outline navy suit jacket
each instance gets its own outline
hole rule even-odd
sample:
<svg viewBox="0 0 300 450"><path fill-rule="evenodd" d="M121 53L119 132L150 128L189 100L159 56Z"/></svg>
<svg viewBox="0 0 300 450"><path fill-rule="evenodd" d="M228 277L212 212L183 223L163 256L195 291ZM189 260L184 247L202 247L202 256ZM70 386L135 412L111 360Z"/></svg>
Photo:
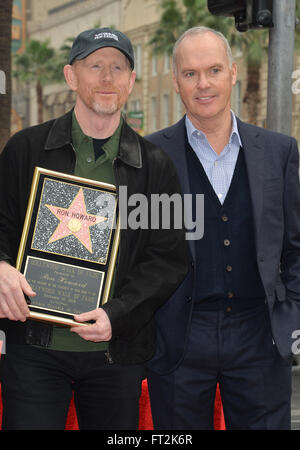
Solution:
<svg viewBox="0 0 300 450"><path fill-rule="evenodd" d="M265 290L272 327L273 338L282 357L287 358L291 356L293 330L300 330L300 197L299 174L299 154L296 139L245 123L237 119L239 132L243 146L248 174L253 211L257 261L261 277ZM166 374L174 370L180 362L183 356L189 330L193 306L195 242L190 239L189 243L190 255L190 269L188 275L170 299L156 312L157 334L157 348L155 356L149 363L149 368L157 373ZM188 170L185 154L186 139L185 116L179 122L172 126L145 137L164 150L172 159L178 173L183 194L190 193Z"/></svg>

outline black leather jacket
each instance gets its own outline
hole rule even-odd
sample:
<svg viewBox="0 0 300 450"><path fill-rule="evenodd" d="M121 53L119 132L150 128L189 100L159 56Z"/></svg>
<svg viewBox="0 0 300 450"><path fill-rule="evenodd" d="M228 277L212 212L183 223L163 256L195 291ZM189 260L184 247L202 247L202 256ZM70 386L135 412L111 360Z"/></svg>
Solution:
<svg viewBox="0 0 300 450"><path fill-rule="evenodd" d="M112 327L112 337L109 346L112 359L116 362L128 364L144 362L152 357L155 347L155 332L154 313L171 295L184 278L187 271L187 249L184 237L184 230L142 229L133 230L129 229L121 229L119 253L119 262L116 275L114 298L102 306L109 316ZM71 132L72 110L60 118L20 131L9 140L0 157L0 260L8 260L15 265L34 170L36 166L71 174L74 172L76 156L71 140ZM165 193L170 195L181 191L174 167L167 155L157 147L139 136L124 122L122 130L118 155L114 162L114 172L117 186L127 186L128 197L136 193L142 193L148 197L150 205L150 195ZM52 331L51 325L29 320L24 323L1 319L0 329L6 333L7 342L37 344L47 347L51 341Z"/></svg>

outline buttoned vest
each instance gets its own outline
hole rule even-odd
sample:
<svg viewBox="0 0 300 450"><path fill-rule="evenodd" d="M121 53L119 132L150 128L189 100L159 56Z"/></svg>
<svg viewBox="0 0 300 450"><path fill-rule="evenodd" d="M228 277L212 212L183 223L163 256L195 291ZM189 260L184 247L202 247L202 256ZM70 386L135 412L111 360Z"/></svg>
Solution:
<svg viewBox="0 0 300 450"><path fill-rule="evenodd" d="M194 292L195 302L228 298L236 301L264 299L265 295L257 265L252 207L248 179L243 148L240 149L230 187L223 204L222 205L213 189L202 165L192 148L187 145L187 158L191 190L191 194L204 193L204 236L195 242L196 254L196 283ZM195 208L195 200L192 207ZM195 209L193 213L195 219Z"/></svg>

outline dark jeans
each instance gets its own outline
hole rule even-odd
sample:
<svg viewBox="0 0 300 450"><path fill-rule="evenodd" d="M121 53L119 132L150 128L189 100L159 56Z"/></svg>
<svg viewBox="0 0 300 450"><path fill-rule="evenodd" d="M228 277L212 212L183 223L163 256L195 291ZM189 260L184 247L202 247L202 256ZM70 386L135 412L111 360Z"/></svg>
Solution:
<svg viewBox="0 0 300 450"><path fill-rule="evenodd" d="M73 391L79 427L81 429L90 429L105 430L122 429L133 430L138 429L139 413L139 400L141 393L141 383L144 376L144 367L140 365L127 365L109 364L103 352L69 352L50 350L24 345L7 345L6 354L1 357L1 371L3 414L2 428L12 430L64 429L69 406Z"/></svg>
<svg viewBox="0 0 300 450"><path fill-rule="evenodd" d="M149 371L148 382L154 426L155 429L213 429L215 395L217 383L219 383L226 425L226 429L290 429L291 413L291 361L282 360L273 342L266 308L263 306L232 314L225 311L194 311L185 357L180 366L168 375L161 376Z"/></svg>

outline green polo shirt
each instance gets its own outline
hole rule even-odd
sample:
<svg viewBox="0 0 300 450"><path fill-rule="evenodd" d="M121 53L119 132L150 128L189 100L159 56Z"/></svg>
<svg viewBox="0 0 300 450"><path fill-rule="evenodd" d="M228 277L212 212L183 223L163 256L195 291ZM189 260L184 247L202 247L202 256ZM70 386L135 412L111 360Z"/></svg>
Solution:
<svg viewBox="0 0 300 450"><path fill-rule="evenodd" d="M102 147L104 153L95 160L95 155L93 143L93 138L85 135L81 129L73 111L72 126L72 141L76 154L76 163L74 175L81 177L111 184L115 184L112 162L117 155L119 147L119 143L123 121L122 117L119 126L111 137ZM68 351L76 351L80 352L105 350L109 347L107 342L101 342L97 343L84 340L75 333L70 332L69 327L58 326L54 326L52 343L49 347L50 349Z"/></svg>

